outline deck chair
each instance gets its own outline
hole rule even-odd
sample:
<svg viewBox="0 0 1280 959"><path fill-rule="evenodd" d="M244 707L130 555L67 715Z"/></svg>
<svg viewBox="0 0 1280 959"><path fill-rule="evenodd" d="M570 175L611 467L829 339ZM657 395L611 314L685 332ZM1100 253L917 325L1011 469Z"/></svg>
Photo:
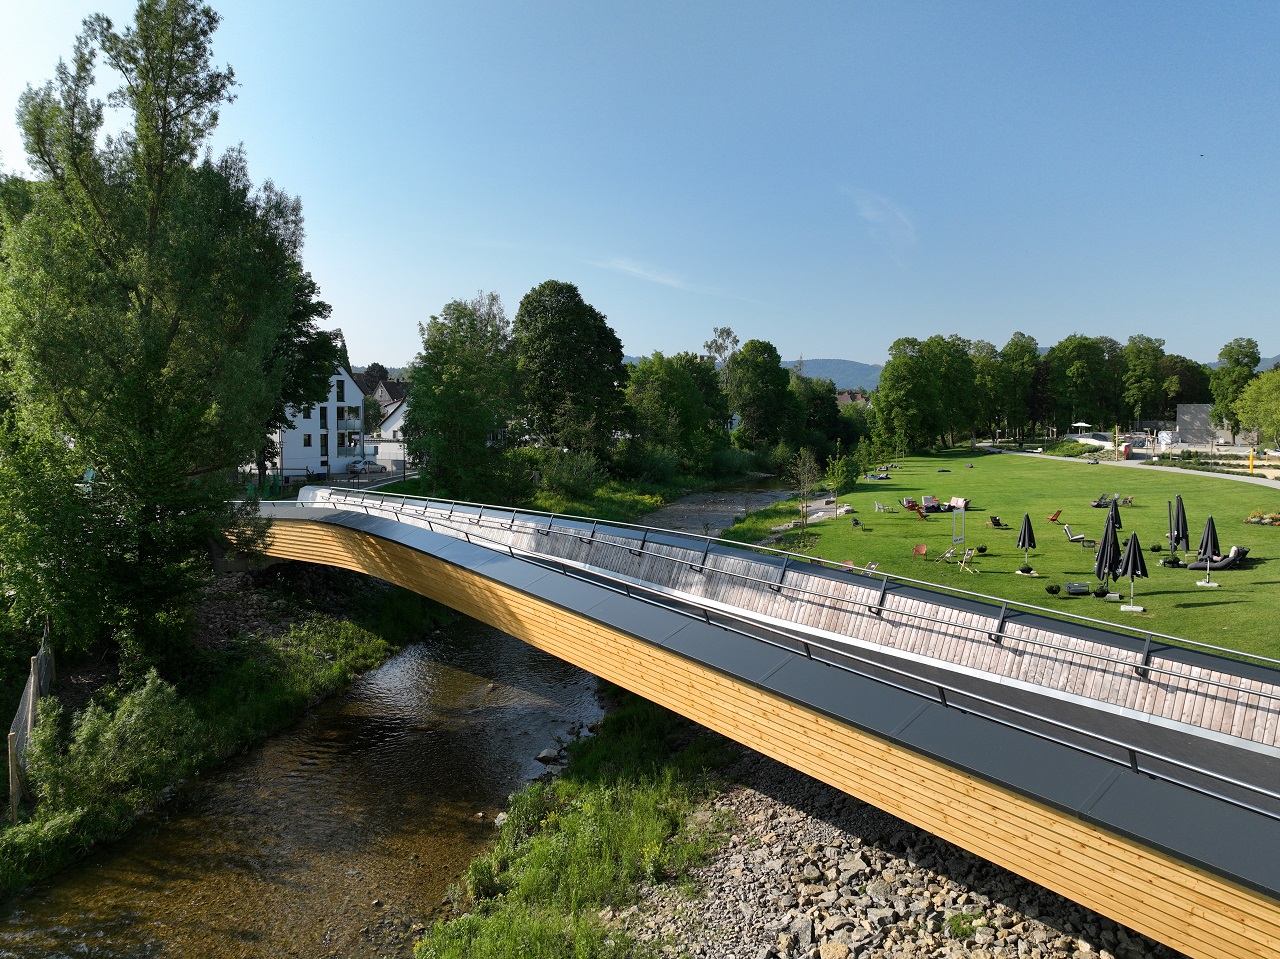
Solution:
<svg viewBox="0 0 1280 959"><path fill-rule="evenodd" d="M1079 543L1082 549L1084 549L1096 546L1096 542L1088 538L1083 534L1072 534L1069 524L1064 524L1062 527L1070 543Z"/></svg>
<svg viewBox="0 0 1280 959"><path fill-rule="evenodd" d="M905 497L902 501L903 507L909 510L916 510L920 508L920 504L912 497Z"/></svg>
<svg viewBox="0 0 1280 959"><path fill-rule="evenodd" d="M927 513L923 507L917 505L913 510L917 514L918 519L927 521L929 517Z"/></svg>
<svg viewBox="0 0 1280 959"><path fill-rule="evenodd" d="M950 562L955 557L956 547L952 546L934 560L936 562Z"/></svg>
<svg viewBox="0 0 1280 959"><path fill-rule="evenodd" d="M875 501L875 512L897 512L896 508L883 504L878 501Z"/></svg>
<svg viewBox="0 0 1280 959"><path fill-rule="evenodd" d="M1119 505L1124 506L1129 506L1133 505L1133 495L1129 495L1122 498Z"/></svg>
<svg viewBox="0 0 1280 959"><path fill-rule="evenodd" d="M974 548L966 548L958 563L958 568L973 573L978 573L979 571L968 564L970 564L976 551Z"/></svg>
<svg viewBox="0 0 1280 959"><path fill-rule="evenodd" d="M927 544L917 544L913 547L912 554L913 558L919 558L923 559L927 558Z"/></svg>
<svg viewBox="0 0 1280 959"><path fill-rule="evenodd" d="M1120 498L1118 494L1104 493L1095 500L1091 502L1091 506L1098 508L1105 508L1109 507L1112 500Z"/></svg>
<svg viewBox="0 0 1280 959"><path fill-rule="evenodd" d="M999 516L993 515L986 521L986 525L998 529L1009 529L1011 527L1003 523Z"/></svg>
<svg viewBox="0 0 1280 959"><path fill-rule="evenodd" d="M1057 523L1059 519L1062 509L1058 509L1052 514L1047 517L1047 521L1053 523Z"/></svg>

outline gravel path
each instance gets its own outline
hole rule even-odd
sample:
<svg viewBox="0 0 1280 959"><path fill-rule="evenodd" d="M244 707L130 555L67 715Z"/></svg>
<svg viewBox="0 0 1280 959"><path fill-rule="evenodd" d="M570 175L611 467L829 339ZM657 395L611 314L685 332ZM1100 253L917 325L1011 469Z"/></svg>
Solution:
<svg viewBox="0 0 1280 959"><path fill-rule="evenodd" d="M697 890L691 895L665 883L644 888L642 902L618 914L606 909L601 918L625 927L640 939L660 944L667 955L708 959L934 959L1174 959L1181 955L1085 908L754 751L746 750L729 773L733 785L695 814L695 825L715 826L727 820L731 834L721 850L694 877ZM742 492L691 495L643 519L645 525L716 534L744 512ZM752 510L788 494L771 491L749 493Z"/></svg>

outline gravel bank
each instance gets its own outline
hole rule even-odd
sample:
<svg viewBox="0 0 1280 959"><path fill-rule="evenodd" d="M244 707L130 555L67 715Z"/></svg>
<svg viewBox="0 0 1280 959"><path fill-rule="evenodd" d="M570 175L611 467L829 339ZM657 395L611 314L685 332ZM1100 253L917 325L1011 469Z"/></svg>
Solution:
<svg viewBox="0 0 1280 959"><path fill-rule="evenodd" d="M701 824L728 821L732 836L709 864L697 871L692 896L666 884L645 887L641 903L616 915L608 909L601 918L625 927L637 938L662 945L665 954L703 959L878 959L882 957L970 959L1175 959L1181 954L792 769L747 750L729 773L735 784L694 815Z"/></svg>

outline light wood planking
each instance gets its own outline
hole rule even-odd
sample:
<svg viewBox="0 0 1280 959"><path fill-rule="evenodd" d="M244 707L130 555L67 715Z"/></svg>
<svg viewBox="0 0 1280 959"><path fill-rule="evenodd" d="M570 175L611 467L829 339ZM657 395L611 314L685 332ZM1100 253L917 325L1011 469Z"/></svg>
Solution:
<svg viewBox="0 0 1280 959"><path fill-rule="evenodd" d="M268 546L270 555L326 563L372 574L427 595L663 705L989 859L1199 959L1243 959L1280 954L1280 902L1009 791L584 618L421 553L341 527L303 522L280 522L273 527Z"/></svg>

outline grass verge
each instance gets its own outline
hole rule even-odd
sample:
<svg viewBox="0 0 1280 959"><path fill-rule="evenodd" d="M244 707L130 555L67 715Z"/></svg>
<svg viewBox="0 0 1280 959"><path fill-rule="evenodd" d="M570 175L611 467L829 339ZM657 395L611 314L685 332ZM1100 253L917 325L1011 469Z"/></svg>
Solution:
<svg viewBox="0 0 1280 959"><path fill-rule="evenodd" d="M377 665L411 637L401 624L438 621L450 614L408 591L388 587L344 618L311 611L281 634L242 636L214 651L191 649L176 666L172 683L153 670L139 687L103 687L83 710L69 717L54 697L45 697L40 704L40 721L27 754L29 780L40 800L15 827L8 818L0 832L0 894L9 894L74 862L95 846L123 837L140 815L164 802L180 784L292 723L310 707L347 686L360 673Z"/></svg>
<svg viewBox="0 0 1280 959"><path fill-rule="evenodd" d="M554 783L534 782L513 797L494 849L470 863L466 876L468 914L436 923L416 946L415 959L484 959L519 955L539 959L608 959L656 954L600 921L597 914L605 906L620 907L637 900L641 881L679 881L716 845L722 833L715 827L691 826L690 812L718 787L717 772L736 755L735 747L657 705L624 693L595 736L572 744L569 772Z"/></svg>

